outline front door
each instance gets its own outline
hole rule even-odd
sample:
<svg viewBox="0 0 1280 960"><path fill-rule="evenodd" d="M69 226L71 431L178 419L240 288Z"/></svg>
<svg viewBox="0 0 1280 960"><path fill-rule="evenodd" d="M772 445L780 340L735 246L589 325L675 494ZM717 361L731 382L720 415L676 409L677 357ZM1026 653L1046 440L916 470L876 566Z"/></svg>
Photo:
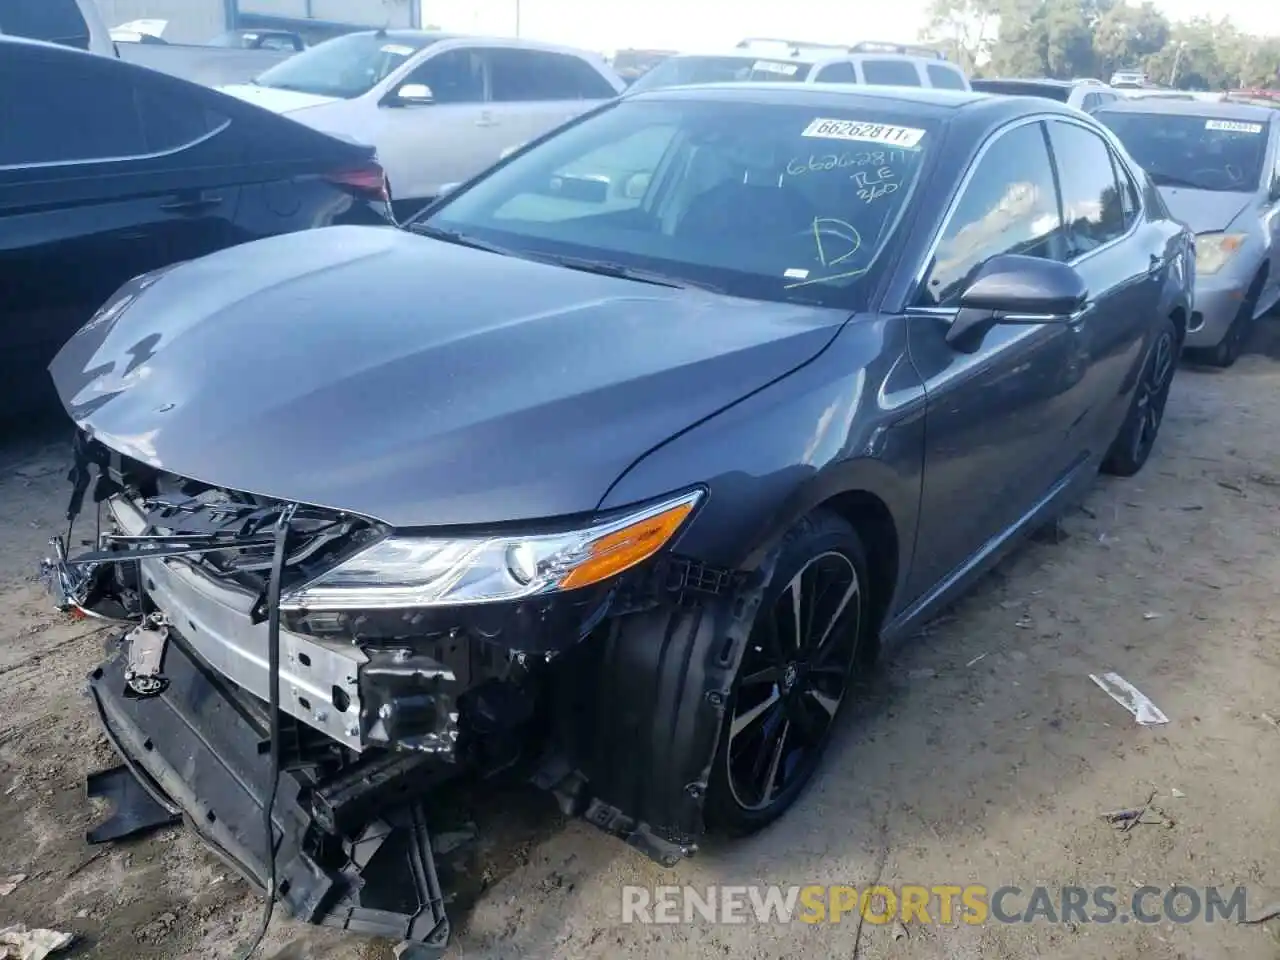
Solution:
<svg viewBox="0 0 1280 960"><path fill-rule="evenodd" d="M400 84L424 84L432 90L433 103L418 105L380 104L377 136L378 159L386 172L394 201L427 200L439 194L443 185L469 180L497 159L501 134L487 98L486 64L479 48L455 48L432 55L400 80Z"/></svg>
<svg viewBox="0 0 1280 960"><path fill-rule="evenodd" d="M1059 213L1059 200L1042 123L1018 124L996 134L957 201L909 315L908 339L911 358L927 389L925 464L916 552L907 592L914 601L944 582L1047 497L1057 481L1068 474L1077 454L1062 445L1079 376L1075 372L1076 337L1069 323L998 325L991 329L972 353L954 349L945 339L961 294L982 264L995 255L1011 253L1063 260L1068 258Z"/></svg>

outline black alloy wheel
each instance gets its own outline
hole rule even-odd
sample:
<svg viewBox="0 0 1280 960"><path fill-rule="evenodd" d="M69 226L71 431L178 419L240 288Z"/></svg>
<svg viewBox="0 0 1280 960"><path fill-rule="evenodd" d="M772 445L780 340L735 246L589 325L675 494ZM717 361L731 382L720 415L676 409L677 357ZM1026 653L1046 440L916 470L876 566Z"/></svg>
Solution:
<svg viewBox="0 0 1280 960"><path fill-rule="evenodd" d="M1178 343L1177 332L1171 320L1166 319L1161 324L1148 355L1147 363L1134 390L1134 394L1128 415L1103 465L1104 472L1119 476L1132 476L1140 470L1149 458L1158 437L1178 359Z"/></svg>
<svg viewBox="0 0 1280 960"><path fill-rule="evenodd" d="M737 833L752 832L777 818L794 802L816 770L848 691L867 625L866 566L861 544L851 527L835 515L819 515L804 522L784 549L749 638L726 713L712 789L710 820Z"/></svg>

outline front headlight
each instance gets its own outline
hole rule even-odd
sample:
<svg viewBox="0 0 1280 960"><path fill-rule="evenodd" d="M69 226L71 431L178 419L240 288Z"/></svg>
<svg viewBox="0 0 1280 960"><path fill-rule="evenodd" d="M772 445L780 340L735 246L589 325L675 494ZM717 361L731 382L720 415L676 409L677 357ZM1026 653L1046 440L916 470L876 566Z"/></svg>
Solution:
<svg viewBox="0 0 1280 960"><path fill-rule="evenodd" d="M1206 275L1214 274L1223 268L1243 246L1247 236L1243 234L1210 233L1197 235L1196 240L1196 273Z"/></svg>
<svg viewBox="0 0 1280 960"><path fill-rule="evenodd" d="M281 598L281 610L319 610L386 609L467 605L517 600L539 594L576 589L604 581L653 557L679 531L702 498L702 491L694 491L582 528L540 534L480 537L388 536Z"/></svg>

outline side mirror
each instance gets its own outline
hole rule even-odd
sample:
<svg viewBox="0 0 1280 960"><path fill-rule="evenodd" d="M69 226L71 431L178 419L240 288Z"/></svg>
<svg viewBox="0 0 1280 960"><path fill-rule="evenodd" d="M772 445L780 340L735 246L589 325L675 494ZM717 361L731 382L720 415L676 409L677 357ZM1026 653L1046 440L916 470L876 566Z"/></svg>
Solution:
<svg viewBox="0 0 1280 960"><path fill-rule="evenodd" d="M1268 196L1269 201L1273 203L1280 202L1280 172L1272 180Z"/></svg>
<svg viewBox="0 0 1280 960"><path fill-rule="evenodd" d="M433 104L435 101L433 92L427 84L407 83L400 86L394 94L393 102L401 106L420 106Z"/></svg>
<svg viewBox="0 0 1280 960"><path fill-rule="evenodd" d="M995 256L983 264L973 281L960 298L960 307L946 336L948 344L967 353L976 350L986 332L1000 323L1049 323L1066 321L1084 305L1088 292L1083 279L1075 269L1061 262L1013 254Z"/></svg>

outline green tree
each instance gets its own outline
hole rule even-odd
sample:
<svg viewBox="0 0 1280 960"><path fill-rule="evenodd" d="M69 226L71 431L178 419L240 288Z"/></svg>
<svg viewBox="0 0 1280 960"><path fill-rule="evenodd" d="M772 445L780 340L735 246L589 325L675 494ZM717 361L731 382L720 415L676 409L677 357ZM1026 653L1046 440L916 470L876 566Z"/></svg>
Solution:
<svg viewBox="0 0 1280 960"><path fill-rule="evenodd" d="M988 58L995 36L998 13L996 6L989 0L933 0L928 11L929 21L920 34L920 39L935 46L946 53L949 58L969 74L976 73L980 64Z"/></svg>

